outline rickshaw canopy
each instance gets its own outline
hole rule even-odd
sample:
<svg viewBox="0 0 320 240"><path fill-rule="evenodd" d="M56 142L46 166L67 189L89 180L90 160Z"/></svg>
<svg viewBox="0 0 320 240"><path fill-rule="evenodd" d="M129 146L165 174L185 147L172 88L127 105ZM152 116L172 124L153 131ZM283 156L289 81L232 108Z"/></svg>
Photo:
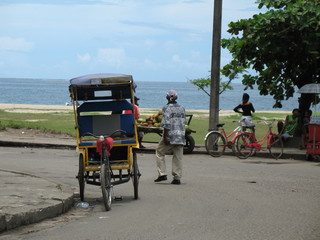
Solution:
<svg viewBox="0 0 320 240"><path fill-rule="evenodd" d="M115 99L124 99L133 97L131 91L135 89L136 85L134 84L133 79L131 75L120 74L108 73L100 73L98 74L91 74L78 77L71 79L69 89L71 96L75 100L92 100Z"/></svg>

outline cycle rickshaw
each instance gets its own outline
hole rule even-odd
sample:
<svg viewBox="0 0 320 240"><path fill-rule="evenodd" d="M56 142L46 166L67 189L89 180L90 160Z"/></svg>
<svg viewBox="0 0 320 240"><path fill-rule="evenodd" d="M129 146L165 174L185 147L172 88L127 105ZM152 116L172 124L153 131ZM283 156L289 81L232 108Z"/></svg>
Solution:
<svg viewBox="0 0 320 240"><path fill-rule="evenodd" d="M111 209L113 186L127 182L132 179L134 191L134 198L138 200L138 189L140 174L137 161L137 156L136 151L139 147L137 129L136 123L134 117L134 110L133 105L135 84L131 75L115 74L92 74L71 79L69 89L73 107L75 120L76 138L77 151L80 152L79 159L79 169L77 177L79 184L81 201L84 201L84 194L85 184L97 185L101 187L104 204L107 211Z"/></svg>

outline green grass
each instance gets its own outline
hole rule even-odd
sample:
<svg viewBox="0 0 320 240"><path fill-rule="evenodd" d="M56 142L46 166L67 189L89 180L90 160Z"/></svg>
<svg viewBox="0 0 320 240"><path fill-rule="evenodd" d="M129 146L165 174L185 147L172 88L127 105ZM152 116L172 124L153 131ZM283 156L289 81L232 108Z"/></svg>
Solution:
<svg viewBox="0 0 320 240"><path fill-rule="evenodd" d="M14 128L23 128L40 129L60 133L65 133L75 137L74 120L73 111L67 111L59 112L48 110L48 113L28 113L8 112L0 109L0 131L7 127ZM200 145L204 144L204 139L209 127L209 118L207 113L192 112L188 112L188 114L193 114L193 117L190 126L192 130L197 132L191 134L195 140L196 145ZM262 123L257 123L258 120L264 120L268 121L284 119L286 115L285 113L256 113L253 118L256 123L256 134L258 139L262 137L267 130L267 126ZM241 119L239 114L233 114L228 116L219 116L220 123L225 123L224 129L228 134L238 125L232 121ZM154 133L145 134L144 141L158 142L160 140L160 136ZM275 121L273 131L277 132ZM158 112L154 109L154 113ZM144 115L150 115L149 113Z"/></svg>
<svg viewBox="0 0 320 240"><path fill-rule="evenodd" d="M13 128L25 128L38 129L56 132L59 133L66 133L70 135L75 136L73 112L69 111L61 113L55 113L57 112L49 113L27 113L7 112L0 109L0 120L1 124L0 128L4 129L4 128L8 127Z"/></svg>

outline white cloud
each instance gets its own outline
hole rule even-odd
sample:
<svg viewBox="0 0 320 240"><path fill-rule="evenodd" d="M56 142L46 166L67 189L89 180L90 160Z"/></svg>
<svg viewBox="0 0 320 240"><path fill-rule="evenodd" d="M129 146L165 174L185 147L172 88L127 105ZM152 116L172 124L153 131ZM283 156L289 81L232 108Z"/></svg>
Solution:
<svg viewBox="0 0 320 240"><path fill-rule="evenodd" d="M90 54L87 53L83 55L78 54L77 57L77 58L80 62L85 63L89 62L91 59L91 58Z"/></svg>
<svg viewBox="0 0 320 240"><path fill-rule="evenodd" d="M192 58L200 58L201 57L201 53L199 51L191 50L190 53Z"/></svg>
<svg viewBox="0 0 320 240"><path fill-rule="evenodd" d="M148 58L145 58L142 62L142 64L140 64L140 67L144 68L146 71L146 69L154 71L156 71L162 68L163 66L157 62L154 61Z"/></svg>
<svg viewBox="0 0 320 240"><path fill-rule="evenodd" d="M175 62L181 62L180 56L176 54L177 55L174 55L172 56L172 60Z"/></svg>
<svg viewBox="0 0 320 240"><path fill-rule="evenodd" d="M178 65L180 65L180 66L188 68L193 66L192 62L191 62L187 59L183 59L177 54L176 54L172 56L172 61Z"/></svg>
<svg viewBox="0 0 320 240"><path fill-rule="evenodd" d="M0 50L11 51L18 51L27 52L33 49L34 44L31 42L27 41L23 38L18 38L4 37L0 37Z"/></svg>
<svg viewBox="0 0 320 240"><path fill-rule="evenodd" d="M104 63L102 64L110 65L116 67L120 67L124 62L126 57L125 50L122 48L106 48L104 49L99 49L97 59L99 63Z"/></svg>

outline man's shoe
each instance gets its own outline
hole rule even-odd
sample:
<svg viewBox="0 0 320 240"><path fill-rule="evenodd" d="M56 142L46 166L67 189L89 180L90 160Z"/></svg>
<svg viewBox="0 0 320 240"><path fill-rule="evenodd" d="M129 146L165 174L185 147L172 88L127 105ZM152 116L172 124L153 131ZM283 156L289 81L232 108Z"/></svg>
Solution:
<svg viewBox="0 0 320 240"><path fill-rule="evenodd" d="M174 179L171 183L171 184L180 185L181 183L181 181L176 179Z"/></svg>
<svg viewBox="0 0 320 240"><path fill-rule="evenodd" d="M161 176L158 177L158 178L154 180L154 182L158 182L167 180L167 176L165 175Z"/></svg>

